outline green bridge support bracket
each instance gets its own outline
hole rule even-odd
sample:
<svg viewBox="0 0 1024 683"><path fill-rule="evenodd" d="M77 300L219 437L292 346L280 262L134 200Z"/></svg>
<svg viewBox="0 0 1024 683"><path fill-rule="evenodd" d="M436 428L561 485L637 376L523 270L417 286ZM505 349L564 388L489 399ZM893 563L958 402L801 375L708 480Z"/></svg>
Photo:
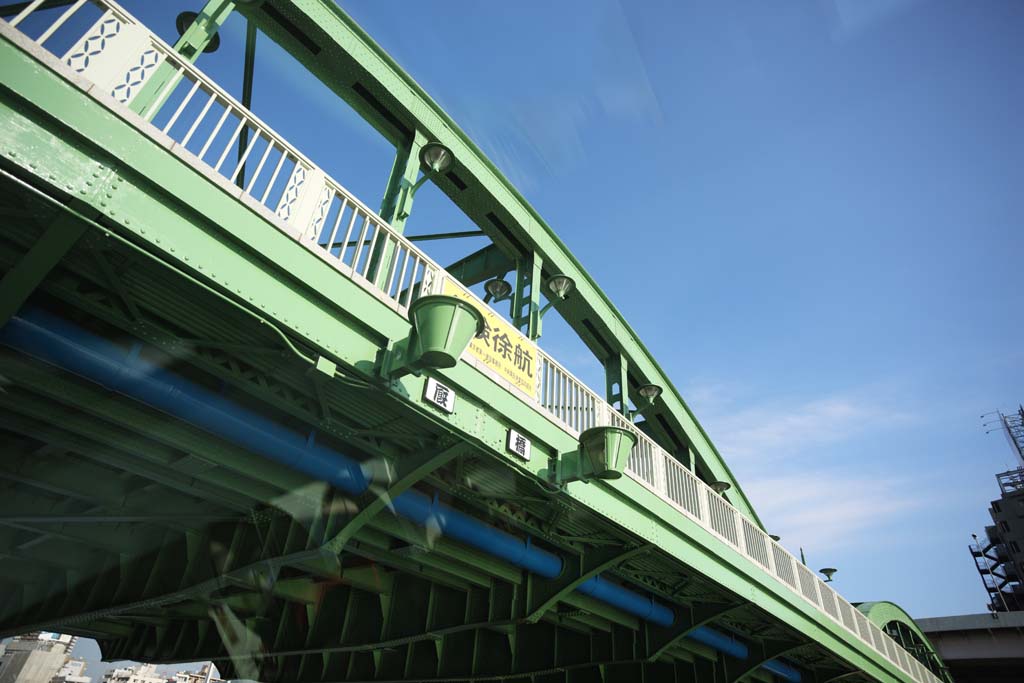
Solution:
<svg viewBox="0 0 1024 683"><path fill-rule="evenodd" d="M449 265L445 269L448 273L468 287L492 278L503 276L515 267L515 263L500 250L496 245L492 244L477 251Z"/></svg>
<svg viewBox="0 0 1024 683"><path fill-rule="evenodd" d="M420 172L420 151L428 139L417 130L413 134L411 139L397 148L394 162L382 202L380 212L381 217L386 221L399 233L404 233L406 223L411 213L417 179ZM371 257L369 271L371 279L382 289L387 286L386 280L391 269L396 250L391 241L384 245L378 245Z"/></svg>
<svg viewBox="0 0 1024 683"><path fill-rule="evenodd" d="M582 583L602 572L615 567L633 557L648 552L654 548L650 543L625 549L618 547L600 547L590 550L571 561L567 560L561 575L555 579L548 580L530 573L527 580L526 621L536 622L550 609Z"/></svg>
<svg viewBox="0 0 1024 683"><path fill-rule="evenodd" d="M535 341L540 338L542 332L540 299L541 291L543 260L539 253L534 252L526 258L517 260L517 274L510 314L514 325L526 334L530 339Z"/></svg>
<svg viewBox="0 0 1024 683"><path fill-rule="evenodd" d="M655 661L696 629L713 621L718 618L745 606L741 604L706 603L695 605L686 610L677 609L676 623L669 627L662 627L650 623L646 623L648 660Z"/></svg>
<svg viewBox="0 0 1024 683"><path fill-rule="evenodd" d="M57 264L87 230L88 225L62 214L53 221L40 238L12 269L6 273L0 283L0 326L4 325L19 309Z"/></svg>
<svg viewBox="0 0 1024 683"><path fill-rule="evenodd" d="M623 354L614 354L605 360L606 400L609 404L618 409L621 414L629 416L628 377L628 360Z"/></svg>

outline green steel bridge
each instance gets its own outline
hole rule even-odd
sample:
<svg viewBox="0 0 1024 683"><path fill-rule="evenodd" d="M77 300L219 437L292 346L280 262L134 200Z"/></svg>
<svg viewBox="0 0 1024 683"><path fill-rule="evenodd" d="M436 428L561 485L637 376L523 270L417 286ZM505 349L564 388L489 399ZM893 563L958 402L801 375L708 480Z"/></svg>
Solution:
<svg viewBox="0 0 1024 683"><path fill-rule="evenodd" d="M671 382L612 303L539 215L436 103L331 0L210 1L182 20L174 46L111 0L37 0L0 6L0 434L4 448L0 479L0 636L44 628L97 639L105 658L165 663L211 659L225 677L281 681L896 681L951 681L927 639L905 613L890 602L853 606L769 536L729 469ZM242 102L203 73L203 56L232 12L278 45L395 146L393 169L377 212L317 165L316 150L298 150L249 110L254 41L247 44ZM444 267L402 233L423 183L432 183L492 242ZM538 346L542 317L553 308L606 368L605 387L589 388Z"/></svg>

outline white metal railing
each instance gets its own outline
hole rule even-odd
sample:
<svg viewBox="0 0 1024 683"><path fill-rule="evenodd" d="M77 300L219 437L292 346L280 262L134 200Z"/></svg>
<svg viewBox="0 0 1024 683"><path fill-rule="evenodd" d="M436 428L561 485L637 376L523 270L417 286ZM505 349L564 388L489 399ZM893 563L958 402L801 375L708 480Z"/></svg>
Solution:
<svg viewBox="0 0 1024 683"><path fill-rule="evenodd" d="M159 72L163 81L150 87L151 105L141 109L153 137L168 136L178 147L190 152L196 165L217 176L236 196L256 206L280 227L292 233L342 273L403 314L417 297L439 291L448 273L220 87L110 0L78 0L65 7L46 10L42 0L33 0L3 28L15 28L55 56L71 71L102 87L106 95L129 106ZM537 349L537 387L531 399L536 407L573 436L599 424L629 428L638 438L625 471L629 476L778 580L783 585L919 683L943 683L885 633L694 474L561 365ZM99 9L98 18L84 29L75 14L90 7ZM73 30L80 34L62 38L71 48L59 50L60 33ZM228 161L242 136L247 140L240 156Z"/></svg>
<svg viewBox="0 0 1024 683"><path fill-rule="evenodd" d="M604 400L549 356L538 349L536 354L538 374L537 381L536 399L545 411L576 433L606 423L606 404Z"/></svg>

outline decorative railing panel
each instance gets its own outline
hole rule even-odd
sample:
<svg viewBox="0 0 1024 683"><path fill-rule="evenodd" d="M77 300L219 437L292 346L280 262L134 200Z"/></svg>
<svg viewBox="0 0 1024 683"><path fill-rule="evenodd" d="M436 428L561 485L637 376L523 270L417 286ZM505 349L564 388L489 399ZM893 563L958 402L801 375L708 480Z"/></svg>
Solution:
<svg viewBox="0 0 1024 683"><path fill-rule="evenodd" d="M34 0L2 27L6 34L13 28L61 61L71 76L87 78L115 103L132 107L150 123L149 135L170 139L204 173L211 174L228 191L246 201L276 225L291 234L339 271L403 315L417 297L442 291L445 282L457 283L444 270L218 85L110 0L77 0L64 7L47 9L43 0ZM626 469L628 475L717 537L903 671L920 683L942 683L889 637L669 453L552 358L535 347L536 376L533 391L514 388L558 426L574 436L593 426L612 425L632 430L638 438ZM458 284L477 306L487 308L476 296ZM144 92L149 102L138 100Z"/></svg>

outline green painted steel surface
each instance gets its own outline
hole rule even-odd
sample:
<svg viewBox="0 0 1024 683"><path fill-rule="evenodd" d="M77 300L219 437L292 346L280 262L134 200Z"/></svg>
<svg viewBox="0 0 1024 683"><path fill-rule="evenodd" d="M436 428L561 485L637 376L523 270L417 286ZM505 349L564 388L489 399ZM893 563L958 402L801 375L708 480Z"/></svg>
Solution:
<svg viewBox="0 0 1024 683"><path fill-rule="evenodd" d="M162 660L215 659L230 672L247 673L219 639L233 617L262 643L263 679L362 680L563 676L581 680L695 680L707 675L763 677L749 664L728 663L680 635L704 622L743 635L765 659L784 653L817 680L909 680L904 673L747 558L630 477L594 484L574 483L556 492L545 486L553 458L577 452L577 440L540 410L467 363L432 374L459 393L459 410L446 415L420 400L424 377L380 381L381 361L389 346L409 335L410 322L390 305L335 270L311 247L242 200L232 185L201 170L130 111L84 93L89 84L65 81L45 59L6 39L0 41L0 154L5 170L0 205L28 212L38 229L3 222L0 259L9 274L56 221L70 221L86 234L54 266L35 268L42 304L97 321L106 334L143 340L176 362L228 386L233 394L369 460L380 459L401 474L390 494L423 481L469 511L534 539L569 559L570 573L552 583L525 575L464 546L406 527L381 512L380 498L347 502L318 484L73 378L62 377L10 352L0 353L0 373L16 382L0 399L6 413L0 425L24 447L0 478L41 491L39 501L18 492L2 508L25 514L51 510L44 496L57 494L66 515L83 514L75 501L76 481L99 482L87 502L112 515L153 515L151 524L115 540L88 525L64 526L31 547L11 546L0 580L21 581L14 604L0 614L0 632L16 627L64 628L100 638L106 656ZM529 264L534 278L540 263L576 278L581 296L557 307L575 321L587 319L622 353L612 374L671 385L621 318L550 230L454 125L355 25L329 2L279 3L291 21L311 21L390 92L392 109L456 151L459 177L477 181L457 203L472 214L497 206L513 239L540 256ZM647 591L672 606L681 619L675 631L661 632L568 589L599 571ZM673 390L667 406L710 473L725 481L733 478ZM505 448L509 427L531 437L536 457L523 462ZM64 451L49 464L32 462L33 439ZM392 186L415 175L400 152ZM52 549L57 538L73 541L78 551L60 558ZM246 10L270 35L281 34L254 10ZM465 268L487 273L489 256ZM228 519L218 526L202 524L202 516ZM395 120L377 124L394 135Z"/></svg>

